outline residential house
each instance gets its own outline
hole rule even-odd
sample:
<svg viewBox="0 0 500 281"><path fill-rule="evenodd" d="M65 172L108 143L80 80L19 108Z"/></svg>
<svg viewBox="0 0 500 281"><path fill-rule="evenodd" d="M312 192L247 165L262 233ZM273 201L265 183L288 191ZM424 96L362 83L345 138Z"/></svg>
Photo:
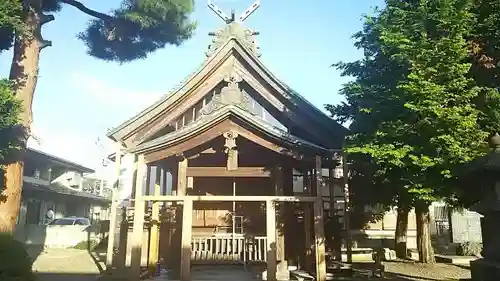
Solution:
<svg viewBox="0 0 500 281"><path fill-rule="evenodd" d="M72 216L88 218L94 222L108 219L108 211L110 203L110 199L104 196L103 180L86 179L87 175L94 173L94 170L76 163L33 149L29 148L25 157L23 179L23 187L20 211L18 217L16 229L16 237L20 240L33 244L46 243L47 230L45 225L49 222L46 216L48 210L53 209L55 219Z"/></svg>

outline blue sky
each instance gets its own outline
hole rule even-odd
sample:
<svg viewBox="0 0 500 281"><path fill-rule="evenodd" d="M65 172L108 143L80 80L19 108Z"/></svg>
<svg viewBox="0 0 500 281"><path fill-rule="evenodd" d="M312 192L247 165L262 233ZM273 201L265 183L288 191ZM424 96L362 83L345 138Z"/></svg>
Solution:
<svg viewBox="0 0 500 281"><path fill-rule="evenodd" d="M97 60L87 55L84 44L75 37L77 33L84 30L89 17L69 6L56 15L56 20L46 25L43 31L44 38L53 41L53 46L42 50L40 65L40 77L35 95L33 132L40 140L39 145L31 140L30 145L56 155L96 168L102 155L108 152L104 135L107 129L118 125L164 95L201 64L211 39L207 33L215 30L224 23L206 6L206 0L198 0L193 18L198 22L198 28L194 37L179 47L170 46L152 54L146 59L122 65ZM261 32L257 38L262 54L261 59L273 73L321 109L325 103L338 103L341 98L336 92L347 79L340 77L339 72L329 65L339 61L351 61L360 57L362 53L354 48L351 36L362 28L362 15L371 13L374 7L383 4L383 0L262 0L260 9L245 21L244 25ZM214 0L228 14L231 8L235 8L238 17L254 0ZM108 11L119 4L120 0L83 0L84 4L95 10ZM11 52L0 55L0 77L8 76ZM105 148L99 148L95 143L99 137Z"/></svg>

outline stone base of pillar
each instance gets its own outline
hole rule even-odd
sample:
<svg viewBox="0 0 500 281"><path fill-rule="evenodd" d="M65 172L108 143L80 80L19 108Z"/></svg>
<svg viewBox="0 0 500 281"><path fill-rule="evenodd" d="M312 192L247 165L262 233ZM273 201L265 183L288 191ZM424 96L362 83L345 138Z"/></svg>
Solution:
<svg viewBox="0 0 500 281"><path fill-rule="evenodd" d="M286 281L290 280L290 272L288 268L288 264L285 260L284 262L281 262L277 265L276 278L277 281ZM262 280L267 281L267 270L266 270L262 272Z"/></svg>
<svg viewBox="0 0 500 281"><path fill-rule="evenodd" d="M495 281L500 280L500 262L485 260L487 259L478 259L470 262L471 270L471 276L473 281Z"/></svg>

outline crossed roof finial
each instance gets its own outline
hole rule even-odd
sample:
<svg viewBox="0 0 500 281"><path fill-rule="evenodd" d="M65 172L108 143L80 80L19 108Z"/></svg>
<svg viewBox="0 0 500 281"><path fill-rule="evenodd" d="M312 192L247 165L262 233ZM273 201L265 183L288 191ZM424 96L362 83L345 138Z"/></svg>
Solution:
<svg viewBox="0 0 500 281"><path fill-rule="evenodd" d="M236 21L235 15L235 11L233 10L231 11L231 15L229 16L212 1L214 0L208 0L207 4L210 9L223 20L228 24ZM243 22L254 12L260 7L260 0L255 0L253 4L244 12L242 13L238 19L238 22L242 23Z"/></svg>

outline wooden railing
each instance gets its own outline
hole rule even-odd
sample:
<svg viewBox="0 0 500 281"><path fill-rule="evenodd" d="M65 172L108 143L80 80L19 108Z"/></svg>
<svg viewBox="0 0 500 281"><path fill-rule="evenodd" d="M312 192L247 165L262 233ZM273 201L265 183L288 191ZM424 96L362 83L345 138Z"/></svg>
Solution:
<svg viewBox="0 0 500 281"><path fill-rule="evenodd" d="M267 256L266 252L267 246L267 238L265 237L246 238L242 236L237 236L233 238L231 235L223 235L225 236L193 237L192 240L191 259L196 262L205 262L209 263L214 262L229 262L242 263L265 262L267 261Z"/></svg>

